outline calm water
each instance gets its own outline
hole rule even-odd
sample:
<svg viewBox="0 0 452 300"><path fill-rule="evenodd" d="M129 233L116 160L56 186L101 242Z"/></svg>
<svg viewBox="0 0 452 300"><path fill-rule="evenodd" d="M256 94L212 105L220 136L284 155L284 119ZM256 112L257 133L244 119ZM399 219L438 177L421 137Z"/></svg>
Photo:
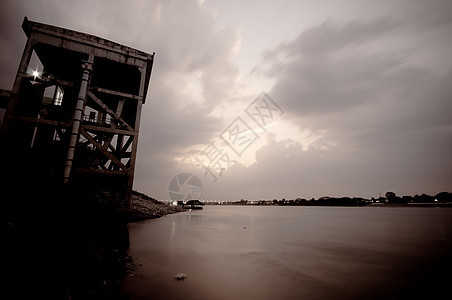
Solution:
<svg viewBox="0 0 452 300"><path fill-rule="evenodd" d="M445 283L451 282L452 252L452 208L318 207L274 207L206 206L204 210L181 213L129 225L131 243L129 253L138 265L133 277L125 278L122 283L122 295L124 299L390 299L421 298L428 299L452 299L451 290ZM173 277L181 271L189 277L179 281Z"/></svg>

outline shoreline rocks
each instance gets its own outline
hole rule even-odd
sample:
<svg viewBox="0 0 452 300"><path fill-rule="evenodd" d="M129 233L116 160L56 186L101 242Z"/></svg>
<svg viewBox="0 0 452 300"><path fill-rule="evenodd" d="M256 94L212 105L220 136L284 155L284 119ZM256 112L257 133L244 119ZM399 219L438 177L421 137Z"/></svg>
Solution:
<svg viewBox="0 0 452 300"><path fill-rule="evenodd" d="M139 192L133 191L132 193L131 206L129 218L129 222L135 222L144 220L157 218L165 216L169 214L185 211L186 210L178 206L172 206L164 203Z"/></svg>

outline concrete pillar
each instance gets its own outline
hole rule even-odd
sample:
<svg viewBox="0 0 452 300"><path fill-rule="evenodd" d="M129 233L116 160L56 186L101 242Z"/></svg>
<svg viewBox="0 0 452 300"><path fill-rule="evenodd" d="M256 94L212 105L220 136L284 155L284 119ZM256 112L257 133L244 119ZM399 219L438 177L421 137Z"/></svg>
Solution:
<svg viewBox="0 0 452 300"><path fill-rule="evenodd" d="M67 156L63 176L63 183L66 184L68 183L72 167L72 164L81 124L83 116L87 90L89 78L92 70L92 61L83 61L82 65L83 73L77 102L74 115L72 129L69 143Z"/></svg>

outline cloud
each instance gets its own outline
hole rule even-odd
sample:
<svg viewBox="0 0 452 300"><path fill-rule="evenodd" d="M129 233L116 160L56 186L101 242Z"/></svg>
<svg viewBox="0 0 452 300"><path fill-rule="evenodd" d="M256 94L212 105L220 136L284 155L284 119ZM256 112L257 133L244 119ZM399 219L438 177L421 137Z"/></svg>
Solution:
<svg viewBox="0 0 452 300"><path fill-rule="evenodd" d="M428 65L419 64L417 58L419 42L410 38L401 42L400 37L410 37L419 26L415 19L396 19L385 17L364 21L352 21L344 23L327 20L300 33L294 40L283 43L265 52L260 66L254 70L276 80L270 94L285 108L285 117L298 125L300 129L323 130L323 134L317 141L318 147L310 147L309 151L294 153L293 146L285 149L278 142L267 144L265 152L281 158L275 163L270 156L261 157L253 168L260 169L253 174L288 174L280 182L290 182L295 186L294 178L299 178L299 184L306 183L305 188L318 195L315 190L349 193L362 191L368 197L370 192L396 187L408 194L421 186L433 193L451 186L447 182L452 180L451 163L447 153L452 149L452 122L450 118L452 90L450 86L452 67L446 56L434 58L445 63L450 72L444 73ZM434 26L444 26L444 21L424 27L422 38L430 41L434 38L441 42L449 38L434 30ZM266 186L277 186L279 182L268 181ZM432 44L424 44L424 49L435 48ZM331 143L336 146L325 147ZM278 167L284 166L285 172Z"/></svg>
<svg viewBox="0 0 452 300"><path fill-rule="evenodd" d="M206 9L199 1L128 1L126 6L123 1L80 1L76 2L41 0L30 5L27 1L5 1L2 16L1 44L2 56L1 87L10 90L26 38L20 27L24 15L31 20L84 32L98 36L148 52L156 52L154 67L146 103L143 108L140 131L137 168L135 174L135 186L151 194L155 194L152 190L167 190L158 185L168 179L170 172L178 172L173 158L183 156L187 148L197 144L206 144L223 126L221 116L212 116L212 112L217 105L227 100L234 92L238 72L232 61L240 39L240 33L238 29L230 27L216 28L214 14ZM10 54L14 59L4 60L6 54ZM160 192L157 196L165 198Z"/></svg>
<svg viewBox="0 0 452 300"><path fill-rule="evenodd" d="M149 34L156 43L144 42L155 46L156 56L148 99L143 111L138 158L141 163L137 166L135 186L140 189L149 190L157 197L165 199L166 183L179 172L187 171L187 166L176 161L188 155L187 151L195 145L206 145L224 125L221 116L213 116L212 112L216 106L228 99L233 91L238 73L231 60L238 37L238 31L232 28L225 28L214 30L214 17L196 2L163 1L159 5L158 22L146 21L155 24L149 26Z"/></svg>
<svg viewBox="0 0 452 300"><path fill-rule="evenodd" d="M429 90L429 96L443 105L448 105L440 96L447 85L438 86L437 82L444 82L448 75L431 73L431 70L411 63L410 56L415 52L402 51L390 43L391 39L383 36L398 35L397 29L402 27L403 22L390 21L386 18L365 22L350 22L343 25L328 21L304 31L293 41L284 43L266 53L262 62L265 67L260 70L277 81L271 92L278 98L289 113L300 118L316 118L328 127L328 120L334 120L335 116L364 106L378 109L384 102L388 111L393 111L392 106L399 107L401 103L414 109L423 111L426 105L416 96ZM405 45L405 49L409 49L409 45Z"/></svg>
<svg viewBox="0 0 452 300"><path fill-rule="evenodd" d="M452 15L451 4L446 1L393 1L373 3L374 11L364 11L364 0L359 6L347 1L339 6L332 5L326 10L314 2L306 2L302 9L313 18L298 21L299 17L282 6L270 30L273 35L262 36L267 28L257 28L258 20L249 20L250 7L227 3L228 14L221 10L223 3L179 0L157 1L66 1L36 0L31 4L24 0L3 0L0 15L0 88L11 88L26 38L20 27L23 18L76 30L102 37L148 52L157 52L146 104L143 108L139 141L138 162L135 174L135 188L161 199L167 199L167 186L172 177L181 172L195 172L206 185L206 197L213 199L316 197L327 195L374 196L392 189L398 194L433 193L450 189L452 180L452 162L449 157L452 150L451 97L452 65L450 60ZM184 158L205 147L227 127L261 91L254 90L256 86L267 86L265 91L285 110L279 124L260 134L259 143L247 153L247 162L236 163L214 185L202 170L183 162ZM250 77L242 72L249 67L263 48L262 59ZM265 2L256 16L269 16L275 14ZM241 7L241 22L235 21L237 7ZM241 28L220 24L240 24ZM260 32L261 36L252 36L252 32Z"/></svg>
<svg viewBox="0 0 452 300"><path fill-rule="evenodd" d="M286 45L282 45L282 50L290 56L299 54L300 52L307 55L321 55L330 52L334 52L349 46L358 46L396 30L400 26L399 22L396 22L390 18L386 17L369 22L355 20L347 23L341 26L338 26L329 20L324 21L323 23L306 31L301 34L291 43Z"/></svg>

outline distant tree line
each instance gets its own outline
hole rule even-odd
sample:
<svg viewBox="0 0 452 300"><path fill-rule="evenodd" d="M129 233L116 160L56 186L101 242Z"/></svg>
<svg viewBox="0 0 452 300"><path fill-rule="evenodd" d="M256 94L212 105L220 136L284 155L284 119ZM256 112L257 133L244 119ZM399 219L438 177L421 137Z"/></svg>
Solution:
<svg viewBox="0 0 452 300"><path fill-rule="evenodd" d="M362 206L376 204L421 204L452 204L452 193L446 192L442 192L435 195L434 196L425 194L410 196L405 196L399 197L393 192L387 192L384 197L382 197L367 199L359 197L321 197L317 199L312 198L308 200L308 199L299 198L288 200L284 199L262 200L257 201L242 199L239 201L228 201L214 204L239 205L262 205L285 206Z"/></svg>

